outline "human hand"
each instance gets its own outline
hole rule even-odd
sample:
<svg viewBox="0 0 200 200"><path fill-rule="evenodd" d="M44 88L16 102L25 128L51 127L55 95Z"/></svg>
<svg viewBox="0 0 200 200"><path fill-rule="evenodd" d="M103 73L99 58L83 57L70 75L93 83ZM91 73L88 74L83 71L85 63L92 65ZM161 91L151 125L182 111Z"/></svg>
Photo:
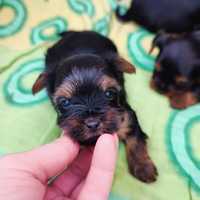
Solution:
<svg viewBox="0 0 200 200"><path fill-rule="evenodd" d="M117 135L111 136L113 135L103 134L98 140L95 146L94 150L90 148L80 150L80 146L67 137L63 136L52 143L28 152L9 155L0 159L0 199L7 200L68 200L72 199L85 200L107 200L111 189L113 176L115 169L117 155L118 145ZM56 178L50 185L48 183L49 178L54 177L62 172L64 172Z"/></svg>

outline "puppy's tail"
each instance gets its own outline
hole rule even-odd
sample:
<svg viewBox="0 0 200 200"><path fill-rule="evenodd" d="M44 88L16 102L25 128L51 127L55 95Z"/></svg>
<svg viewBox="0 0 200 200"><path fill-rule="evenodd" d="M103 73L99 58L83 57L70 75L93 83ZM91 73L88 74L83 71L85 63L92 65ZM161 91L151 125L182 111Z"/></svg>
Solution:
<svg viewBox="0 0 200 200"><path fill-rule="evenodd" d="M133 17L133 12L131 8L129 8L129 9L123 16L120 12L120 7L119 5L116 9L116 13L115 11L116 16L120 21L124 22L128 22L133 20L134 16Z"/></svg>

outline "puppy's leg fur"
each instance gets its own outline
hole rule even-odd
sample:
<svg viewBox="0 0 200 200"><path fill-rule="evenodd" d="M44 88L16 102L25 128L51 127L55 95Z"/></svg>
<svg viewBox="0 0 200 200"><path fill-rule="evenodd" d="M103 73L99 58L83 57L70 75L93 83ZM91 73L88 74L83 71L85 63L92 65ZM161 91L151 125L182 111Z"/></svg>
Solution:
<svg viewBox="0 0 200 200"><path fill-rule="evenodd" d="M133 110L130 108L125 115L124 119L124 123L121 125L124 127L130 127L128 128L121 128L119 132L119 137L124 141L128 163L129 170L131 174L140 180L144 182L149 183L156 181L156 178L158 174L155 166L150 158L148 154L147 147L146 139L147 137L142 131L140 127L136 116Z"/></svg>

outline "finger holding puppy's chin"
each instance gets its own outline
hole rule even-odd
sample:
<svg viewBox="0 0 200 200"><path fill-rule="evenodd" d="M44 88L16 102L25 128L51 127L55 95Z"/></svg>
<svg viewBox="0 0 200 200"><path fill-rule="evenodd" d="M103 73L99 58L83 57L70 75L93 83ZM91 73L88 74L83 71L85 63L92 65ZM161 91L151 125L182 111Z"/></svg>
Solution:
<svg viewBox="0 0 200 200"><path fill-rule="evenodd" d="M116 132L112 133L113 134L107 133L103 133L97 137L95 143L92 144L94 145L82 145L77 141L71 137L70 136L69 132L66 130L62 130L61 137L66 137L70 138L73 142L81 146L81 148L89 147L92 151L93 149L93 148L96 144L99 139L100 141L102 137L109 137L111 136L113 138L116 145L118 147L119 142L119 138Z"/></svg>

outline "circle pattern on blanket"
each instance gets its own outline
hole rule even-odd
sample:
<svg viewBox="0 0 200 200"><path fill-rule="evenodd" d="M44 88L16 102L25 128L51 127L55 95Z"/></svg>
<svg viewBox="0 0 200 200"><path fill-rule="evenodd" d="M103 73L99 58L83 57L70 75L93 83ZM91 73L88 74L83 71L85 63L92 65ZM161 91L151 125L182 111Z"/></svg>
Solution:
<svg viewBox="0 0 200 200"><path fill-rule="evenodd" d="M153 35L143 29L139 29L138 31L131 33L128 36L128 42L127 46L129 55L133 63L134 63L139 67L145 70L149 71L153 71L154 67L155 59L154 57L148 54L142 45L142 40L146 37Z"/></svg>
<svg viewBox="0 0 200 200"><path fill-rule="evenodd" d="M14 16L12 20L7 24L3 25L0 25L0 37L7 37L14 34L20 30L24 24L26 20L27 16L27 12L26 8L21 0L1 0L0 2L1 10L3 7L7 7L11 8L14 14Z"/></svg>
<svg viewBox="0 0 200 200"><path fill-rule="evenodd" d="M68 4L73 11L80 15L85 14L86 14L91 17L94 16L95 12L95 9L93 4L91 0L67 0Z"/></svg>
<svg viewBox="0 0 200 200"><path fill-rule="evenodd" d="M111 191L109 198L109 200L129 200L116 194L112 192Z"/></svg>
<svg viewBox="0 0 200 200"><path fill-rule="evenodd" d="M96 22L93 24L93 31L95 31L105 36L107 36L109 34L110 30L109 27L110 29L109 25L110 19L110 15L108 15L104 16L104 17L100 19Z"/></svg>
<svg viewBox="0 0 200 200"><path fill-rule="evenodd" d="M109 5L110 5L112 10L115 10L117 7L117 0L108 0Z"/></svg>
<svg viewBox="0 0 200 200"><path fill-rule="evenodd" d="M43 71L44 67L44 60L42 59L35 59L24 63L17 68L15 72L11 74L11 75L5 84L4 87L5 94L8 101L9 102L16 105L23 105L21 106L36 104L41 102L45 100L47 100L47 96L46 91L43 90L35 95L32 94L32 90L31 89L27 90L28 89L24 87L22 83L22 79L23 79L28 75L35 72L39 72Z"/></svg>
<svg viewBox="0 0 200 200"><path fill-rule="evenodd" d="M181 174L185 176L186 178L191 180L192 184L193 187L199 191L200 191L200 164L197 160L193 154L192 148L190 142L192 141L189 139L191 136L191 127L195 125L196 123L200 121L200 106L199 104L182 111L174 111L170 118L167 127L167 146L170 153L170 155L174 164L180 169Z"/></svg>
<svg viewBox="0 0 200 200"><path fill-rule="evenodd" d="M68 23L67 22L65 19L59 16L60 17L55 17L42 22L38 25L32 29L31 36L31 40L32 44L38 44L45 41L53 41L59 39L59 33L60 33L67 30ZM49 32L51 33L46 33Z"/></svg>

